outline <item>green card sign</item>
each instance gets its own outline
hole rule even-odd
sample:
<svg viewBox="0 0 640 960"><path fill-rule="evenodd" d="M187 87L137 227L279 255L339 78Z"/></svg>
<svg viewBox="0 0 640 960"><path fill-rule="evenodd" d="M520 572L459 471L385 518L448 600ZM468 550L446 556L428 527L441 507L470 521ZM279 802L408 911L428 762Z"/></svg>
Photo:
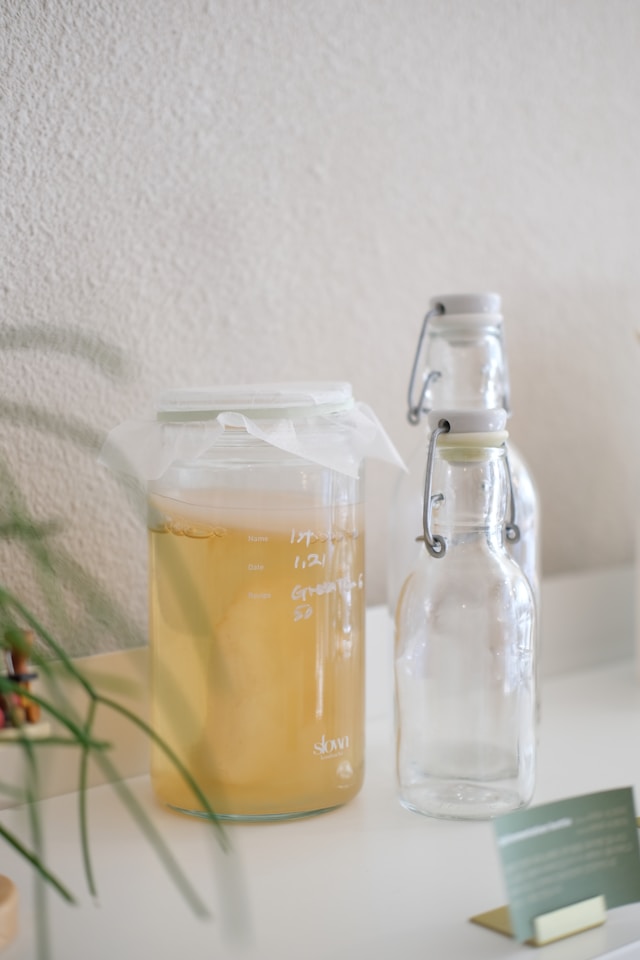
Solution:
<svg viewBox="0 0 640 960"><path fill-rule="evenodd" d="M623 788L559 801L502 816L493 821L506 884L513 935L521 942L534 936L534 919L565 907L603 895L608 909L640 900L640 853L632 788Z"/></svg>

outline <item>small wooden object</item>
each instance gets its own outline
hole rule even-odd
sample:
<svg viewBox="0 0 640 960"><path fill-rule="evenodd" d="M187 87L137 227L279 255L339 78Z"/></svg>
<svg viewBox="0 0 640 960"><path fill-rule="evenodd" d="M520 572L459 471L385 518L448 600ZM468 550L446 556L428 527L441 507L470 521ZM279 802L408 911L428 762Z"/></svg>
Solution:
<svg viewBox="0 0 640 960"><path fill-rule="evenodd" d="M5 636L5 650L6 678L15 685L15 691L0 693L0 740L26 736L33 739L49 735L49 724L40 723L40 705L34 702L28 695L31 688L31 682L38 677L30 664L30 651L34 641L33 631L21 630L15 638L13 631Z"/></svg>
<svg viewBox="0 0 640 960"><path fill-rule="evenodd" d="M18 927L18 893L16 887L8 877L0 875L0 950L7 946L17 935Z"/></svg>
<svg viewBox="0 0 640 960"><path fill-rule="evenodd" d="M22 634L22 645L10 648L9 653L12 669L9 677L17 683L20 688L28 692L30 688L31 681L36 678L36 674L30 670L29 654L34 638L33 632L25 630ZM19 695L19 707L24 711L25 723L37 723L40 717L40 710L39 705L34 703L27 697Z"/></svg>

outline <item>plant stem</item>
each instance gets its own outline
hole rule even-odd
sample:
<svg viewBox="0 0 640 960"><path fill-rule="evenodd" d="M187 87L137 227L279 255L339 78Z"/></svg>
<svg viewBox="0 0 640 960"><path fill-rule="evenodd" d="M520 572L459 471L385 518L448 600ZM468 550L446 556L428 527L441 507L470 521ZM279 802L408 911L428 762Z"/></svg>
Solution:
<svg viewBox="0 0 640 960"><path fill-rule="evenodd" d="M92 896L97 898L97 890L90 852L88 829L87 794L88 780L88 769L90 749L83 746L80 767L79 795L78 799L79 805L79 820L82 854L87 885ZM88 741L90 737L95 717L97 703L96 699L90 699L88 714L84 727L85 735Z"/></svg>
<svg viewBox="0 0 640 960"><path fill-rule="evenodd" d="M10 831L0 823L0 836L23 857L32 864L42 878L57 890L64 900L71 904L76 904L76 900L71 893L55 875L48 870L35 853L31 851Z"/></svg>
<svg viewBox="0 0 640 960"><path fill-rule="evenodd" d="M98 694L98 698L103 705L119 713L141 729L165 754L178 771L194 795L202 806L206 816L215 826L218 832L218 840L223 850L229 853L231 846L227 834L219 817L217 816L199 785L189 771L169 745L161 738L151 726L127 708L117 702Z"/></svg>

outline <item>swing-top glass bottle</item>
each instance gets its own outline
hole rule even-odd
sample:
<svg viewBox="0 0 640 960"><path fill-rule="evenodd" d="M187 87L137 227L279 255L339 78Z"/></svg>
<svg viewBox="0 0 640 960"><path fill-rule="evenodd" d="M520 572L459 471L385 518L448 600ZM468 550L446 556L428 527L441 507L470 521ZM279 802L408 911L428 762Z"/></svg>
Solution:
<svg viewBox="0 0 640 960"><path fill-rule="evenodd" d="M432 409L485 410L503 408L510 416L510 392L500 295L493 293L447 295L433 298L423 324L415 356L408 393L408 420L415 425L421 423ZM408 472L400 477L395 490L390 516L387 579L388 606L393 617L402 585L413 568L419 554L415 531L420 525L423 507L424 464L426 440L422 437L408 464ZM530 582L535 598L539 601L539 510L537 493L529 469L513 444L509 442L509 464L513 494L513 511L520 533L519 542L509 543L508 548Z"/></svg>
<svg viewBox="0 0 640 960"><path fill-rule="evenodd" d="M410 810L442 818L485 819L528 805L534 789L536 736L535 603L528 579L507 551L505 541L518 535L508 519L510 511L504 410L429 414L431 432L424 492L423 532L418 560L399 597L395 627L395 673L398 788L401 803Z"/></svg>

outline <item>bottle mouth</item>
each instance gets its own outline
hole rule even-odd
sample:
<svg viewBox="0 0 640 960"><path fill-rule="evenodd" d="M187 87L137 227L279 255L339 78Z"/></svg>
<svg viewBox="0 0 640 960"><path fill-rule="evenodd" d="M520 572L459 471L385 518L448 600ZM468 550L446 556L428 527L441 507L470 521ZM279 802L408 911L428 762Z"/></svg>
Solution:
<svg viewBox="0 0 640 960"><path fill-rule="evenodd" d="M450 440L443 436L439 437L437 447L438 455L442 460L455 464L463 464L484 463L501 459L505 457L505 443L508 437L506 431L502 434L476 434L458 435Z"/></svg>
<svg viewBox="0 0 640 960"><path fill-rule="evenodd" d="M289 383L269 383L169 390L159 397L156 406L157 420L165 422L180 422L213 420L223 413L236 413L256 419L302 419L317 416L324 416L351 410L355 404L351 385L346 382L293 382Z"/></svg>

